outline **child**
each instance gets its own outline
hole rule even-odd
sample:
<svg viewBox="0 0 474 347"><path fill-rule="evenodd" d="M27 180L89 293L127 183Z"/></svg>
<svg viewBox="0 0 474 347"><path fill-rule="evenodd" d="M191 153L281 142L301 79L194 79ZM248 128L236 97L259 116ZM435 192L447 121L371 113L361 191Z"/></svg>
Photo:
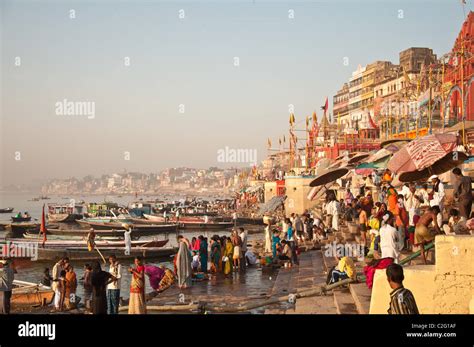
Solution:
<svg viewBox="0 0 474 347"><path fill-rule="evenodd" d="M200 259L197 251L193 251L192 264L191 263L193 272L198 272L200 265Z"/></svg>
<svg viewBox="0 0 474 347"><path fill-rule="evenodd" d="M415 299L411 291L403 287L403 282L404 278L403 267L397 264L390 264L386 270L387 280L392 290L390 297L390 305L388 310L388 314L419 314L419 313Z"/></svg>
<svg viewBox="0 0 474 347"><path fill-rule="evenodd" d="M45 268L43 273L43 277L41 281L41 284L45 285L43 286L51 287L51 284L52 278L49 271L49 268Z"/></svg>

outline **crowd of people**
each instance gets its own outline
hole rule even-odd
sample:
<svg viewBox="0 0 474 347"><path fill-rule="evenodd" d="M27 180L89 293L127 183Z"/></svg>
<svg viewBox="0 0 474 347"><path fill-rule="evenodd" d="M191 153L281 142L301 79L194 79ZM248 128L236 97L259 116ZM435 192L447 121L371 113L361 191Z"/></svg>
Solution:
<svg viewBox="0 0 474 347"><path fill-rule="evenodd" d="M234 228L229 236L224 236L214 235L209 239L201 235L198 237L193 237L191 241L182 235L178 235L179 248L174 260L177 282L180 288L188 288L192 283L192 277L201 278L221 273L226 277L231 276L233 272L238 272L246 269L247 266L255 265L257 261L257 257L254 252L248 248L248 233L243 227L238 228Z"/></svg>

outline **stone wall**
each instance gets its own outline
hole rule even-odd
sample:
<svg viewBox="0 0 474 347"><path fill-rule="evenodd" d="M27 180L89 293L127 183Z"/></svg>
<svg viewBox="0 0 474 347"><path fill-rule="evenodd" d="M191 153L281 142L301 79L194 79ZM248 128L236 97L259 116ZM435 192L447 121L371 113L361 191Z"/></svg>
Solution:
<svg viewBox="0 0 474 347"><path fill-rule="evenodd" d="M420 313L429 314L470 314L470 306L474 296L474 236L462 235L449 236L445 235L438 235L435 240L435 249L436 265L404 266L405 277L404 286L412 291L415 297ZM387 313L390 299L389 295L391 290L386 279L385 270L377 270L374 279L370 309L370 314L382 314Z"/></svg>

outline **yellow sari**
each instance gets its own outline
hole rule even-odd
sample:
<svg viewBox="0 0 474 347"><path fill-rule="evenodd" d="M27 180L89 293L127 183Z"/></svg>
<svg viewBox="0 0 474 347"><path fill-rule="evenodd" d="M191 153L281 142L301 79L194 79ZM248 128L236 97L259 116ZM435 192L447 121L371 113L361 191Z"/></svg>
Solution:
<svg viewBox="0 0 474 347"><path fill-rule="evenodd" d="M233 246L231 242L227 240L224 251L224 256L228 258L229 259L225 262L224 269L224 274L227 275L230 273L231 273L233 264L232 257L233 259Z"/></svg>

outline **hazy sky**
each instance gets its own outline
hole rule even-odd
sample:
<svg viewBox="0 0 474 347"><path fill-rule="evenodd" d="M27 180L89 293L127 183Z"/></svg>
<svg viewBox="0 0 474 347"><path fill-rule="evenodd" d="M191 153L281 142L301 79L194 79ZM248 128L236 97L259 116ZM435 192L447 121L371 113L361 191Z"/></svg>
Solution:
<svg viewBox="0 0 474 347"><path fill-rule="evenodd" d="M318 115L327 95L332 105L332 97L357 67L378 60L390 60L398 64L398 52L413 46L430 47L439 55L450 51L463 21L463 12L460 0L404 1L261 1L16 1L2 0L1 5L1 147L0 185L31 182L44 179L116 172L121 170L152 172L171 166L231 166L217 162L217 151L224 148L257 150L259 161L265 158L267 137L275 143L288 130L288 104L294 104L297 123L317 109ZM56 103L65 99L72 102L95 102L95 116L57 114ZM349 57L349 66L343 66L343 57ZM234 66L234 57L239 57L240 66ZM180 10L184 10L185 19L179 18ZM294 10L294 19L289 18L289 10ZM130 58L130 66L125 65L126 56ZM179 104L184 105L184 113L180 113ZM468 0L467 13L472 3ZM76 18L70 18L73 9Z"/></svg>

